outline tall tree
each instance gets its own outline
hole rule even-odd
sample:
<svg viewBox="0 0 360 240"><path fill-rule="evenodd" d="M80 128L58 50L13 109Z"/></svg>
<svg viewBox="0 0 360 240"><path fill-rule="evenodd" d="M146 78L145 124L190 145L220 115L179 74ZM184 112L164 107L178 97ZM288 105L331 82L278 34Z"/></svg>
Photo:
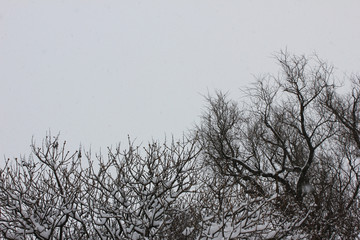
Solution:
<svg viewBox="0 0 360 240"><path fill-rule="evenodd" d="M359 172L356 154L349 151L349 144L344 140L349 139L356 144L358 137L358 89L354 87L351 97L345 98L336 95L337 88L333 80L333 68L317 57L293 56L283 52L276 56L281 69L279 76L269 76L258 79L254 86L245 92L247 97L241 108L235 101L229 100L225 94L219 92L214 96L207 96L208 105L197 128L203 150L203 158L213 167L214 171L227 176L235 177L248 194L268 199L277 194L274 208L282 210L284 218L301 220L303 229L313 236L329 238L334 235L349 236L358 230L340 230L340 225L344 225L344 219L353 215L351 211L342 209L340 202L345 201L349 206L359 199L358 194L359 187L358 180ZM329 212L326 220L321 220L324 211ZM336 197L323 198L336 193Z"/></svg>

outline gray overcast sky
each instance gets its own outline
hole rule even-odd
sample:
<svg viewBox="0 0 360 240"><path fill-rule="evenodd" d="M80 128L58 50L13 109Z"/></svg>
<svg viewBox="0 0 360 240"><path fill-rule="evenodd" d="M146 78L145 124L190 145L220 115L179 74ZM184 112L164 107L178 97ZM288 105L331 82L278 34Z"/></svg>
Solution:
<svg viewBox="0 0 360 240"><path fill-rule="evenodd" d="M78 0L48 1L0 0L0 157L14 157L31 152L29 147L32 135L39 143L49 129L55 134L61 131L61 139L65 139L75 148L81 143L86 149L91 145L94 152L124 140L128 134L140 141L146 142L152 138L163 139L165 134L179 136L193 126L197 120L204 102L201 94L218 89L231 92L235 96L239 89L254 81L253 75L278 72L278 68L271 55L286 47L290 52L298 54L310 54L314 52L336 66L338 75L360 71L360 0L284 0L280 1L220 0L182 0L174 1L166 0L128 1Z"/></svg>

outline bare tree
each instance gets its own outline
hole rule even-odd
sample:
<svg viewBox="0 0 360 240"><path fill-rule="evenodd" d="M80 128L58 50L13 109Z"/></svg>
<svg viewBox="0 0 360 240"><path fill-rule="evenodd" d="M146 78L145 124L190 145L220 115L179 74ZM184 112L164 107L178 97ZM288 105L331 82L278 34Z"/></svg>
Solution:
<svg viewBox="0 0 360 240"><path fill-rule="evenodd" d="M186 226L173 223L177 216L181 216L188 207L181 199L195 193L198 186L196 177L197 166L196 159L199 152L194 139L173 140L170 144L154 142L143 148L130 142L128 149L122 150L118 147L113 152L110 148L106 160L99 154L94 161L89 153L84 154L88 161L88 166L84 169L81 164L82 154L80 150L71 154L65 150L65 143L60 145L58 137L47 136L41 148L32 145L35 158L17 160L11 163L10 159L0 173L0 236L6 239L169 239L172 235L171 229L181 235Z"/></svg>
<svg viewBox="0 0 360 240"><path fill-rule="evenodd" d="M241 108L236 102L228 100L226 95L219 92L215 97L207 96L207 110L202 116L202 121L197 128L203 150L203 159L212 165L215 172L238 178L237 182L249 196L271 199L276 193L273 203L274 210L282 210L282 217L291 222L298 221L297 228L301 227L313 237L331 238L337 236L353 237L357 230L347 232L339 229L349 224L340 221L339 214L350 216L350 211L340 211L341 202L351 194L349 204L358 199L358 164L353 153L348 165L343 162L348 158L348 146L341 137L345 128L356 144L357 131L354 116L358 116L357 105L357 95L353 92L350 106L344 103L350 100L340 100L334 93L335 86L332 77L333 68L317 57L293 56L283 52L276 57L282 71L277 77L270 76L259 79L254 86L246 91L247 100ZM323 211L332 212L327 219L332 221L330 225L321 220ZM336 197L330 198L333 202L329 204L324 197L336 192ZM335 101L325 101L327 107L324 107L324 96ZM344 114L345 109L350 109L350 113ZM341 186L348 181L348 187ZM295 232L294 227L288 233ZM352 188L350 192L344 190Z"/></svg>
<svg viewBox="0 0 360 240"><path fill-rule="evenodd" d="M92 189L89 193L87 204L92 214L93 226L100 237L108 239L165 239L170 237L168 230L171 226L174 216L182 211L181 206L176 204L178 199L187 194L191 194L195 189L196 179L194 178L196 169L196 159L198 152L194 141L185 139L181 141L172 141L169 145L153 142L143 148L138 147L129 141L129 148L122 151L119 146L114 152L109 149L108 161L104 161L100 155L97 159L100 165L98 172L91 168L91 174L83 180L89 181ZM90 162L91 156L87 155Z"/></svg>
<svg viewBox="0 0 360 240"><path fill-rule="evenodd" d="M7 239L26 239L32 236L38 239L73 239L77 238L88 237L87 228L86 224L81 220L81 214L77 211L79 200L83 198L84 194L82 190L80 175L82 174L81 159L79 152L71 154L65 150L65 142L61 145L58 141L58 137L51 137L49 134L44 141L42 147L36 147L35 143L32 144L33 152L36 159L15 159L14 165L8 160L5 167L1 170L0 181L0 229L2 236Z"/></svg>

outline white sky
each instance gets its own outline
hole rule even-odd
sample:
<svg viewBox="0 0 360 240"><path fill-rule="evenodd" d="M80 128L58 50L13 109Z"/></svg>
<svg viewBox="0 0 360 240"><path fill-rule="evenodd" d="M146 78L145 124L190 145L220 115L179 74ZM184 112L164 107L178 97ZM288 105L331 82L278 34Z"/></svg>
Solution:
<svg viewBox="0 0 360 240"><path fill-rule="evenodd" d="M197 121L204 103L202 95L217 89L228 91L236 96L240 89L255 80L253 75L278 72L278 67L271 55L285 48L296 54L310 54L315 52L338 68L338 75L360 71L360 0L284 0L280 1L230 0L145 0L112 1L102 0L66 0L60 1L0 0L0 162L6 157L14 157L24 154L29 155L32 135L39 143L49 129L54 134L61 132L61 137L75 147L81 143L86 149L91 145L94 153L125 140L128 134L140 141L146 142L152 139L163 139L165 134L179 136Z"/></svg>

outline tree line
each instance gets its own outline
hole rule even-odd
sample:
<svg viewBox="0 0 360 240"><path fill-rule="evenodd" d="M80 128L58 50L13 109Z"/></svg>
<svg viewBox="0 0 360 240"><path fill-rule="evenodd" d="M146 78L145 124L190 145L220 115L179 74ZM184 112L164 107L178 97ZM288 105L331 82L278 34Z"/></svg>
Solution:
<svg viewBox="0 0 360 240"><path fill-rule="evenodd" d="M269 75L258 79L244 91L242 101L234 101L222 92L207 96L204 110L196 127L182 138L163 142L153 141L145 145L138 145L129 139L127 147L108 148L106 156L82 149L72 152L67 150L65 141L60 141L59 136L48 135L40 145L32 143L32 157L9 160L0 171L0 237L4 239L360 239L360 201L359 197L360 181L360 76L354 75L348 78L351 83L351 89L343 90L333 71L333 67L316 56L307 57L281 52L275 56L281 70L277 76Z"/></svg>

